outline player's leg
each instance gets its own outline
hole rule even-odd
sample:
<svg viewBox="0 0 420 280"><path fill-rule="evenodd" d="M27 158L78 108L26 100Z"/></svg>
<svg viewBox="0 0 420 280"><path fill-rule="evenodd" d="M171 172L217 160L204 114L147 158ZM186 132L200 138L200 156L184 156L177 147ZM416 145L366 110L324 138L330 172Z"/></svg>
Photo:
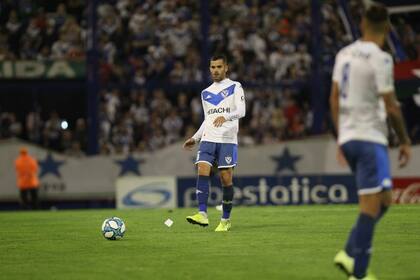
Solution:
<svg viewBox="0 0 420 280"><path fill-rule="evenodd" d="M216 144L209 142L201 142L197 155L196 166L197 164L197 171L196 192L198 204L198 213L191 216L187 216L187 221L193 224L197 224L203 226L208 226L207 206L209 194L210 178L210 174L212 165L214 161L215 156Z"/></svg>
<svg viewBox="0 0 420 280"><path fill-rule="evenodd" d="M222 185L223 194L222 207L223 209L222 220L226 220L230 218L230 214L232 209L232 203L234 194L233 183L233 168L222 168L224 169L220 169L220 177Z"/></svg>
<svg viewBox="0 0 420 280"><path fill-rule="evenodd" d="M28 190L26 189L21 189L20 192L21 204L23 209L25 210L29 209L28 192Z"/></svg>
<svg viewBox="0 0 420 280"><path fill-rule="evenodd" d="M35 210L38 209L38 188L34 188L30 190L30 192L31 202L30 200L31 209Z"/></svg>
<svg viewBox="0 0 420 280"><path fill-rule="evenodd" d="M392 194L390 190L383 190L381 194L381 207L378 215L376 218L376 222L379 222L380 220L385 214L388 210L392 203Z"/></svg>
<svg viewBox="0 0 420 280"><path fill-rule="evenodd" d="M360 212L356 224L356 228L355 232L353 253L354 257L354 269L353 274L356 279L363 279L367 274L367 270L371 254L372 241L377 218L381 209L382 193L372 193L374 194L359 195L359 202Z"/></svg>
<svg viewBox="0 0 420 280"><path fill-rule="evenodd" d="M211 167L212 166L207 163L203 162L199 162L197 165L198 179L197 177L196 191L199 210L199 212L206 213L207 211L207 206L209 194L210 177Z"/></svg>
<svg viewBox="0 0 420 280"><path fill-rule="evenodd" d="M387 149L384 145L363 142L359 146L360 154L357 165L356 180L358 188L360 212L356 225L354 236L354 242L352 251L354 258L354 267L353 276L357 279L377 279L368 270L369 261L371 256L371 250L373 237L375 226L379 220L384 214L388 208L391 202L391 198L390 191L392 187Z"/></svg>
<svg viewBox="0 0 420 280"><path fill-rule="evenodd" d="M348 275L352 275L354 268L354 261L353 250L355 238L356 230L356 223L352 228L349 234L344 250L339 251L336 255L334 259L334 264L338 267L345 273ZM357 143L351 141L340 147L346 160L350 167L353 174L356 174L357 168L357 153L358 147Z"/></svg>
<svg viewBox="0 0 420 280"><path fill-rule="evenodd" d="M359 196L360 213L357 224L354 239L354 266L353 279L377 279L374 275L367 270L369 262L375 225L377 224L389 208L392 201L391 191L387 189L386 190L372 194Z"/></svg>
<svg viewBox="0 0 420 280"><path fill-rule="evenodd" d="M233 169L237 162L237 145L233 144L220 144L220 148L218 152L218 164L220 172L220 176L222 187L223 192L222 209L223 212L221 220L218 226L215 231L228 231L231 226L230 216L233 204L232 205L234 195L233 180Z"/></svg>

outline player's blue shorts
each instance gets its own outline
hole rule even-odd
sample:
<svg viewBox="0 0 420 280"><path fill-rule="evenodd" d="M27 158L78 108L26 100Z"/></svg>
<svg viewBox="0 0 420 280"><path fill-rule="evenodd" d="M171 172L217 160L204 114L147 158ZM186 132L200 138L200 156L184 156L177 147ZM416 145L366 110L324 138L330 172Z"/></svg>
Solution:
<svg viewBox="0 0 420 280"><path fill-rule="evenodd" d="M199 149L197 153L197 158L195 163L203 162L207 163L212 166L215 162L219 168L227 168L236 166L237 162L237 145L229 143L217 143L202 141L200 145Z"/></svg>
<svg viewBox="0 0 420 280"><path fill-rule="evenodd" d="M356 177L356 183L359 195L371 194L380 192L384 190L392 190L392 182L390 172L390 166L388 154L386 145L365 141L352 140L341 145L342 150L347 161Z"/></svg>

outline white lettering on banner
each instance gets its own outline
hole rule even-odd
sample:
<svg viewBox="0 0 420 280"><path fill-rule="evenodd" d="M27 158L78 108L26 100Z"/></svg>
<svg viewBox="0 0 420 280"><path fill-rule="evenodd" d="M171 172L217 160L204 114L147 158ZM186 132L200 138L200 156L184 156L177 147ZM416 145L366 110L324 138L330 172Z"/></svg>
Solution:
<svg viewBox="0 0 420 280"><path fill-rule="evenodd" d="M338 203L348 202L348 192L345 186L340 184L335 184L329 187L324 185L318 184L311 188L309 179L305 177L301 180L303 184L299 184L299 178L292 178L291 182L289 187L278 185L269 187L265 178L260 178L258 186L246 186L242 188L235 187L234 200L236 203L240 200L242 205L252 205L259 204L263 205L268 203L268 197L273 205L296 204L307 204L311 203L320 204L324 204L329 202ZM184 194L184 206L189 207L193 206L196 200L195 195L195 187L191 187L186 190ZM211 188L209 202L211 204L219 204L223 195L221 188Z"/></svg>
<svg viewBox="0 0 420 280"><path fill-rule="evenodd" d="M317 194L320 193L326 193L328 190L326 186L322 185L315 185L311 191L311 197L315 203L319 204L326 203L327 201L327 199L322 197Z"/></svg>
<svg viewBox="0 0 420 280"><path fill-rule="evenodd" d="M262 204L266 204L267 202L267 196L268 188L269 188L267 184L265 179L260 179L259 184L260 202Z"/></svg>
<svg viewBox="0 0 420 280"><path fill-rule="evenodd" d="M348 200L348 193L346 189L343 185L335 184L330 187L328 195L332 202L339 203L344 202Z"/></svg>
<svg viewBox="0 0 420 280"><path fill-rule="evenodd" d="M50 69L48 70L46 75L48 78L52 78L63 75L64 76L68 78L74 78L76 75L75 71L72 69L66 61L57 61L52 64Z"/></svg>
<svg viewBox="0 0 420 280"><path fill-rule="evenodd" d="M399 199L399 203L403 204L412 203L419 203L420 201L420 184L416 183L409 185L404 191L403 190Z"/></svg>
<svg viewBox="0 0 420 280"><path fill-rule="evenodd" d="M275 186L271 189L270 194L270 198L272 203L275 204L288 204L289 202L289 192L287 188L283 186ZM278 194L282 194L281 195L279 198Z"/></svg>
<svg viewBox="0 0 420 280"><path fill-rule="evenodd" d="M6 78L12 78L13 76L13 63L11 61L7 61L3 63L3 72L0 76Z"/></svg>
<svg viewBox="0 0 420 280"><path fill-rule="evenodd" d="M33 78L42 76L45 71L45 65L36 61L17 61L15 65L16 77L25 78Z"/></svg>

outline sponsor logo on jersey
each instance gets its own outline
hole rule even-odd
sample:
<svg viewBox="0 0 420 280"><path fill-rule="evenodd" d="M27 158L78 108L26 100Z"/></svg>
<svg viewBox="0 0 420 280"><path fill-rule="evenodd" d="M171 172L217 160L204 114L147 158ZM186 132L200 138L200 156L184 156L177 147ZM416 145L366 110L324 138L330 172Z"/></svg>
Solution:
<svg viewBox="0 0 420 280"><path fill-rule="evenodd" d="M230 113L231 110L230 107L223 108L223 107L221 108L213 108L208 110L207 113L208 115L215 114Z"/></svg>

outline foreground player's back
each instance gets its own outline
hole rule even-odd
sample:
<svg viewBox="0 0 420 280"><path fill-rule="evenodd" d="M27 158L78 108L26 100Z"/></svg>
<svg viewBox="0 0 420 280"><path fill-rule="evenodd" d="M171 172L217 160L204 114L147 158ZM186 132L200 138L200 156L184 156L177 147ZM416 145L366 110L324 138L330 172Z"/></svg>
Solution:
<svg viewBox="0 0 420 280"><path fill-rule="evenodd" d="M343 143L349 140L354 139L371 141L387 145L386 114L383 101L381 94L390 92L394 90L393 81L393 64L392 57L387 53L381 50L375 43L358 40L340 51L337 56L333 76L333 80L338 83L340 91L339 132L339 142Z"/></svg>

